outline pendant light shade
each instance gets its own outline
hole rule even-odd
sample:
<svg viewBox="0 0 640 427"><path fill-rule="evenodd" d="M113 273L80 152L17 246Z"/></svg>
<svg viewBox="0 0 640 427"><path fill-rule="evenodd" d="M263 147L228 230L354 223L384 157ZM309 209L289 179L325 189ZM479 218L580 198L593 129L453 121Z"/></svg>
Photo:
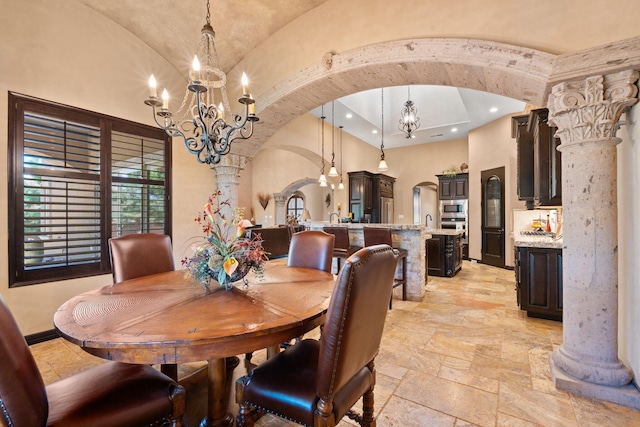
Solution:
<svg viewBox="0 0 640 427"><path fill-rule="evenodd" d="M388 171L388 169L389 169L386 161L383 156L379 163L377 170L380 171Z"/></svg>

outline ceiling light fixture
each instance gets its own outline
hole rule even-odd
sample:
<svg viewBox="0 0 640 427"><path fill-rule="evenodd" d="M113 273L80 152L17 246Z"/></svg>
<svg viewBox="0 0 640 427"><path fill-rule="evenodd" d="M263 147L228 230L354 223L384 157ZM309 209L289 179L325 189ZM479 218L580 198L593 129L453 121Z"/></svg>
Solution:
<svg viewBox="0 0 640 427"><path fill-rule="evenodd" d="M320 187L327 187L327 180L325 174L324 148L324 122L326 117L324 115L324 104L321 110L321 160L322 164L321 169L321 174L319 180L318 180Z"/></svg>
<svg viewBox="0 0 640 427"><path fill-rule="evenodd" d="M199 163L216 164L220 162L222 156L229 153L233 141L237 139L249 139L253 133L253 123L259 120L255 113L255 102L248 90L248 81L246 74L242 75L242 95L237 101L244 106L244 114L235 114L232 123L225 122L225 111L231 112L226 92L226 75L220 68L218 54L214 43L215 33L210 23L210 4L208 0L207 5L206 23L201 29L201 40L189 74L189 84L180 108L173 114L169 109L169 94L165 88L162 93L162 100L157 97L157 83L153 75L149 78L150 95L145 104L153 107L153 116L157 125L172 137L182 137L186 147L190 153L195 155ZM216 107L216 92L219 92L220 102ZM201 65L200 60L204 61Z"/></svg>
<svg viewBox="0 0 640 427"><path fill-rule="evenodd" d="M384 148L384 88L382 88L381 91L381 144L380 148L381 152L381 158L378 167L378 171L386 171L389 169L387 163L385 159Z"/></svg>
<svg viewBox="0 0 640 427"><path fill-rule="evenodd" d="M332 140L332 150L331 167L328 176L333 177L339 176L337 170L335 166L335 160L334 139L334 131L335 127L334 122L334 101L332 101L332 116L331 120L332 128L332 136L331 134Z"/></svg>
<svg viewBox="0 0 640 427"><path fill-rule="evenodd" d="M417 116L417 110L414 104L410 99L410 86L408 86L408 98L401 110L401 118L399 121L399 130L403 131L406 135L406 138L415 138L415 135L412 135L413 132L417 130L420 126L419 119Z"/></svg>
<svg viewBox="0 0 640 427"><path fill-rule="evenodd" d="M339 126L340 132L340 168L341 166L340 173L340 181L338 186L338 190L344 190L343 175L343 149L342 151L343 143L343 125Z"/></svg>

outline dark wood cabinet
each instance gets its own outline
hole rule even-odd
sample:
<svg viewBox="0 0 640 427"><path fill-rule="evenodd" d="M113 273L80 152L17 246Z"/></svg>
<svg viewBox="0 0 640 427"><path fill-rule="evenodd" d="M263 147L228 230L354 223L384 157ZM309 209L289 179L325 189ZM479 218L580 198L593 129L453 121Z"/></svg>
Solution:
<svg viewBox="0 0 640 427"><path fill-rule="evenodd" d="M560 139L555 137L556 127L549 126L548 121L548 108L533 110L530 115L528 130L532 133L534 144L534 174L537 175L534 181L534 192L539 205L544 206L558 206L562 204L561 183L561 152L556 149L560 144Z"/></svg>
<svg viewBox="0 0 640 427"><path fill-rule="evenodd" d="M551 248L517 247L515 251L516 258L515 263L516 288L518 303L522 310L526 310L528 316L556 320L562 320L562 250Z"/></svg>
<svg viewBox="0 0 640 427"><path fill-rule="evenodd" d="M426 254L427 274L432 276L445 277L453 277L461 269L463 256L463 244L461 235L443 235L433 234L431 238L426 240Z"/></svg>
<svg viewBox="0 0 640 427"><path fill-rule="evenodd" d="M381 174L376 174L366 171L359 171L357 172L349 172L349 212L353 212L353 222L362 223L381 223L382 215L381 198L393 198L393 189L395 178Z"/></svg>
<svg viewBox="0 0 640 427"><path fill-rule="evenodd" d="M439 200L445 200L468 199L468 191L469 186L468 181L468 173L462 173L454 175L437 175L439 182Z"/></svg>
<svg viewBox="0 0 640 427"><path fill-rule="evenodd" d="M534 190L534 146L533 135L528 130L529 115L512 116L512 137L516 139L517 147L517 190L518 200L525 201L528 209L533 209L535 197Z"/></svg>
<svg viewBox="0 0 640 427"><path fill-rule="evenodd" d="M557 149L560 143L559 139L555 137L556 128L548 125L548 109L533 109L529 115L513 116L512 121L512 137L516 138L517 148L517 188L519 200L525 201L528 209L533 209L534 205L545 206L562 206L561 175L561 154Z"/></svg>

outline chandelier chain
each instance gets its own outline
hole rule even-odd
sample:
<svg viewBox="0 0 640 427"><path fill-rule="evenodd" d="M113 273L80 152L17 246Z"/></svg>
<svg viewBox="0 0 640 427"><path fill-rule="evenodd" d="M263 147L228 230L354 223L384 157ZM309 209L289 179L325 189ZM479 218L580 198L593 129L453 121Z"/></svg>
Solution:
<svg viewBox="0 0 640 427"><path fill-rule="evenodd" d="M335 159L334 140L334 131L335 127L334 114L334 101L332 101L332 120L331 118L332 126L332 158L331 163L332 167L335 167Z"/></svg>
<svg viewBox="0 0 640 427"><path fill-rule="evenodd" d="M382 119L381 124L381 156L383 160L384 158L384 89L385 88L381 89L381 107L382 111L381 115Z"/></svg>

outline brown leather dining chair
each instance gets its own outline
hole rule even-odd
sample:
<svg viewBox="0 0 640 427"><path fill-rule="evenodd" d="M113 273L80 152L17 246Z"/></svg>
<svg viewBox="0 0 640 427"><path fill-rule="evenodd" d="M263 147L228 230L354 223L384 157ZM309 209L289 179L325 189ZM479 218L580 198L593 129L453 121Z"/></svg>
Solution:
<svg viewBox="0 0 640 427"><path fill-rule="evenodd" d="M165 272L173 271L175 267L170 236L153 233L142 233L140 234L131 234L109 239L109 247L114 285L129 279ZM173 379L178 380L178 369L176 364L161 364L161 371Z"/></svg>
<svg viewBox="0 0 640 427"><path fill-rule="evenodd" d="M0 396L2 407L0 414L0 425L20 427L45 426L50 427L134 427L156 425L181 426L185 407L185 391L183 387L151 366L108 362L70 376L46 386L28 346L4 300L0 296Z"/></svg>
<svg viewBox="0 0 640 427"><path fill-rule="evenodd" d="M236 400L239 406L237 427L251 427L259 415L268 412L306 426L335 426L345 415L355 420L362 426L375 426L373 396L376 374L373 363L379 349L387 311L387 305L392 292L392 281L396 265L396 260L391 248L385 244L362 249L347 259L339 274L327 311L324 329L320 340L306 339L269 359L236 382ZM362 417L350 409L363 397L363 412Z"/></svg>
<svg viewBox="0 0 640 427"><path fill-rule="evenodd" d="M363 227L363 232L364 244L367 246L382 244L386 244L393 247L392 240L392 233L390 228ZM397 259L401 264L401 276L399 277L394 276L393 283L394 283L393 287L402 286L402 301L406 300L406 284L407 280L406 276L407 272L407 260L408 252L406 249L394 248ZM390 298L389 305L390 310L392 307L392 301L393 297Z"/></svg>
<svg viewBox="0 0 640 427"><path fill-rule="evenodd" d="M308 230L295 233L291 236L291 241L289 245L287 266L309 268L331 272L333 250L335 237L331 234L315 230ZM250 361L252 358L252 353L246 353L245 358ZM282 342L281 347L286 348L291 344ZM268 350L269 355L275 350ZM299 336L296 340L296 342L300 340Z"/></svg>
<svg viewBox="0 0 640 427"><path fill-rule="evenodd" d="M175 270L171 241L170 236L153 233L143 233L141 234L131 234L119 237L109 239L109 245L112 268L114 283L118 283L126 280L148 275L171 271Z"/></svg>
<svg viewBox="0 0 640 427"><path fill-rule="evenodd" d="M308 230L292 234L288 255L288 266L311 268L331 272L332 261L335 236L318 230Z"/></svg>
<svg viewBox="0 0 640 427"><path fill-rule="evenodd" d="M339 272L341 265L341 260L346 259L362 247L359 246L351 245L350 241L348 228L344 226L339 227L322 227L324 232L335 235L335 241L334 245L333 256L336 260L337 266L337 271Z"/></svg>

